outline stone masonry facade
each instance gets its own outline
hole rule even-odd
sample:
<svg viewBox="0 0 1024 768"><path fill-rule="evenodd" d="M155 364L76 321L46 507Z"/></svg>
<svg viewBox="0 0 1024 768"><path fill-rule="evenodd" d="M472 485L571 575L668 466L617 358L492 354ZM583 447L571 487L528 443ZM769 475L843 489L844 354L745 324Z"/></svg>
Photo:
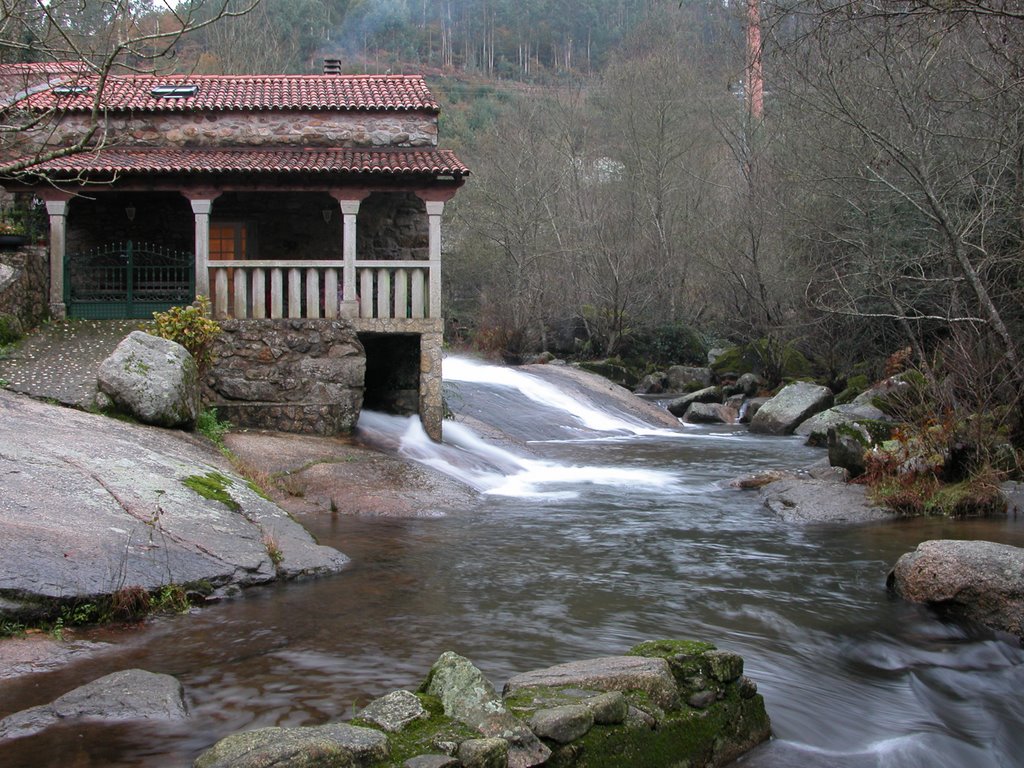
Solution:
<svg viewBox="0 0 1024 768"><path fill-rule="evenodd" d="M0 315L7 315L15 317L23 330L30 329L47 317L49 309L48 301L49 283L49 262L46 246L26 246L13 251L0 251Z"/></svg>
<svg viewBox="0 0 1024 768"><path fill-rule="evenodd" d="M302 115L289 111L255 113L183 113L147 114L124 116L112 115L107 118L105 132L109 142L122 146L193 147L257 146L362 147L434 147L438 143L437 117L424 113L368 114L356 112L323 112ZM87 116L68 114L55 126L48 126L44 142L54 147L69 144L85 131Z"/></svg>
<svg viewBox="0 0 1024 768"><path fill-rule="evenodd" d="M212 348L214 361L204 380L204 401L215 407L219 416L239 427L259 428L289 432L325 435L347 434L354 429L362 404L365 369L365 354L352 325L344 320L229 320L221 322L222 331Z"/></svg>

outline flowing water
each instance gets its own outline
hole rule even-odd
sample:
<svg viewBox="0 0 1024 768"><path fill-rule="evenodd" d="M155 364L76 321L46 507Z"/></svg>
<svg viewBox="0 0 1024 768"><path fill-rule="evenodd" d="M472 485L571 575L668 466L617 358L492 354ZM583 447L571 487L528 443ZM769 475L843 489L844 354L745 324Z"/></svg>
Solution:
<svg viewBox="0 0 1024 768"><path fill-rule="evenodd" d="M968 522L922 521L855 527L798 527L780 522L759 504L756 493L729 489L727 480L759 468L804 466L822 455L794 439L753 436L740 427L662 429L604 405L595 405L526 374L448 359L449 403L501 430L507 438L499 447L459 424L446 423L444 447L427 442L415 422L369 413L361 423L368 439L383 435L404 454L454 474L481 492L477 509L437 519L364 519L326 515L302 520L317 537L352 557L352 566L336 578L270 587L187 616L158 619L133 632L98 630L90 638L116 643L114 650L60 670L0 684L0 716L44 702L101 674L132 666L174 674L184 683L193 717L187 727L68 725L0 746L0 766L185 766L216 739L236 730L273 725L307 725L345 718L370 699L394 689L416 687L437 655L450 648L472 659L497 686L516 672L585 657L619 653L645 638L699 638L740 653L766 699L775 738L740 761L758 768L1024 766L1024 652L1014 639L942 623L926 610L888 597L884 577L899 555L930 538L981 538L1024 546L1024 522L1015 518Z"/></svg>

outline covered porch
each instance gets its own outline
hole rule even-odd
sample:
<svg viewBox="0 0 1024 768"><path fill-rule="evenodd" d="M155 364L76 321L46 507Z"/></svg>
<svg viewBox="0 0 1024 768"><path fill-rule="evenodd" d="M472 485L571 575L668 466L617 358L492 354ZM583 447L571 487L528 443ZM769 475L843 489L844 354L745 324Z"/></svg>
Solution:
<svg viewBox="0 0 1024 768"><path fill-rule="evenodd" d="M82 316L107 300L108 318L122 306L139 317L150 317L156 299L170 305L189 302L196 294L209 296L215 319L261 321L344 320L354 327L370 355L408 358L394 393L374 393L371 401L391 404L397 413L410 406L409 391L418 392L418 410L430 435L440 437L441 277L441 218L445 204L462 184L467 170L454 156L444 150L369 152L354 150L163 150L123 149L52 161L45 183L29 188L45 201L50 233L50 305L53 318ZM96 284L105 285L106 293L87 295ZM395 377L375 376L368 388ZM382 368L368 359L368 371ZM89 277L88 264L101 271Z"/></svg>

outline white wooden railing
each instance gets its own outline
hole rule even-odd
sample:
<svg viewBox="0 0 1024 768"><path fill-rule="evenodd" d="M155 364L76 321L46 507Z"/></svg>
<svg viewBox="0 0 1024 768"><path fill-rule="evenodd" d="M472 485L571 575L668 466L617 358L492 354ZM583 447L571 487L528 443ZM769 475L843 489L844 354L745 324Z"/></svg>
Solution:
<svg viewBox="0 0 1024 768"><path fill-rule="evenodd" d="M278 261L250 260L230 261L210 261L209 270L214 318L334 318L347 315L362 318L440 318L440 268L439 263L426 261L356 261L353 284L346 292L344 261L298 260Z"/></svg>

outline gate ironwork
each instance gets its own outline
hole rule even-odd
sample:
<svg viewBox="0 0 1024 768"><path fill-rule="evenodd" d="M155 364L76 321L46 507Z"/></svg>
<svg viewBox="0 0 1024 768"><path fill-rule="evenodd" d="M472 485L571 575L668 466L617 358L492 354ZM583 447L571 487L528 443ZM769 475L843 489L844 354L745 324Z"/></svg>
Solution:
<svg viewBox="0 0 1024 768"><path fill-rule="evenodd" d="M65 259L65 301L69 317L98 319L107 318L150 318L152 313L192 302L195 296L194 255L159 245L127 241L123 243L111 243L89 251L67 255Z"/></svg>

